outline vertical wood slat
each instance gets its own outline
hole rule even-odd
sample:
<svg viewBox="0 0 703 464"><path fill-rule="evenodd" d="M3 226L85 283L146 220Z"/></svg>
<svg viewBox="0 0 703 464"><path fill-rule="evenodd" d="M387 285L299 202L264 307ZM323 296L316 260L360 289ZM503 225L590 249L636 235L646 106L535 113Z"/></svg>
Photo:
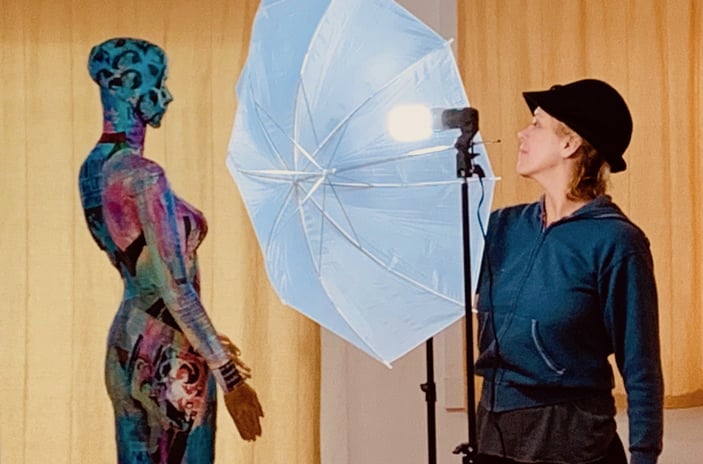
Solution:
<svg viewBox="0 0 703 464"><path fill-rule="evenodd" d="M693 108L692 115L690 122L691 131L694 136L691 158L691 171L695 174L694 203L698 209L692 219L697 234L694 244L694 259L697 264L693 279L696 285L695 292L698 296L693 305L698 309L696 320L699 334L703 328L703 275L703 236L700 232L703 228L703 219L700 214L700 207L703 198L703 161L700 157L703 153L703 100L703 71L703 46L700 39L703 35L703 2L697 1L692 3L691 36L693 42L691 46L692 51L691 55L699 58L692 61L692 74L693 88L698 89L691 100ZM693 364L694 372L698 373L694 382L699 386L703 385L703 342L699 342L699 349L696 354L695 348L688 351L696 358ZM703 387L698 391L703 394Z"/></svg>
<svg viewBox="0 0 703 464"><path fill-rule="evenodd" d="M208 241L212 248L213 264L211 280L214 300L213 309L222 330L242 349L243 357L254 370L252 384L258 391L266 416L263 422L263 431L262 443L273 435L269 425L276 412L272 407L267 392L263 391L263 379L268 375L271 367L267 365L261 350L255 349L260 340L257 330L263 327L255 322L264 312L259 310L263 303L258 297L262 276L258 266L263 266L258 250L258 246L245 209L233 180L225 165L228 145L235 114L236 100L234 88L241 68L244 64L250 36L250 29L256 7L256 1L247 1L237 4L229 2L216 9L212 18L212 72L210 76L210 90L212 94L212 136L213 140L212 177L215 195L211 212L208 216L210 230ZM222 457L224 462L267 462L261 458L261 446L243 446L237 443L236 433L232 429L232 423L227 414L221 414L218 420L218 429L223 431L223 439L218 439L216 454Z"/></svg>
<svg viewBox="0 0 703 464"><path fill-rule="evenodd" d="M670 117L667 97L667 80L664 72L654 70L666 67L665 33L663 29L663 19L656 1L644 1L637 4L637 14L633 15L628 23L628 33L630 40L628 50L628 62L631 70L628 78L629 102L634 122L633 142L629 150L628 165L630 180L629 190L630 204L629 214L647 233L651 241L660 300L661 338L665 341L662 346L662 357L665 379L672 379L675 353L673 349L675 342L673 338L671 305L674 291L672 277L670 194L668 158L675 155L669 152L671 137L667 125L660 123ZM667 388L670 393L672 384L667 382Z"/></svg>
<svg viewBox="0 0 703 464"><path fill-rule="evenodd" d="M99 138L102 128L102 113L98 86L90 79L87 67L89 52L93 46L111 37L127 35L123 30L134 19L136 8L130 8L129 2L120 4L120 14L106 15L92 0L71 0L70 5L72 14L70 47L73 60L71 72L73 111L72 135L74 142L72 157L72 186L76 196L74 219L74 298L73 329L75 336L72 343L73 357L72 382L73 400L71 405L73 434L71 444L74 463L115 462L116 455L112 407L104 385L104 364L107 334L121 297L121 283L118 272L111 265L108 258L94 242L88 231L78 196L78 172L81 164Z"/></svg>
<svg viewBox="0 0 703 464"><path fill-rule="evenodd" d="M700 198L696 193L696 186L701 180L693 168L695 162L703 153L696 151L696 137L700 137L700 127L691 124L700 110L691 105L692 96L701 90L694 83L695 69L702 58L699 54L697 60L689 59L701 37L692 35L694 28L693 8L690 2L673 9L661 8L664 52L667 58L661 71L667 83L665 95L668 117L660 121L669 137L666 149L667 156L660 156L666 165L665 177L669 180L665 197L669 199L667 212L670 218L670 231L668 251L671 257L671 298L664 306L664 314L669 317L669 335L672 342L671 371L669 386L671 391L687 391L691 382L703 389L703 370L700 363L700 355L703 351L700 334L701 325L698 331L690 330L690 320L695 320L701 309L694 304L701 289L691 278L682 285L679 276L694 276L696 265L695 249L700 246L701 233L694 228L694 219L701 211ZM679 357L677 353L687 353L689 348L698 345L701 349ZM690 373L685 376L676 375L679 372Z"/></svg>
<svg viewBox="0 0 703 464"><path fill-rule="evenodd" d="M0 61L0 88L2 92L0 108L0 197L0 256L2 263L0 270L0 280L2 284L0 318L0 343L2 355L0 359L0 372L5 373L7 380L0 385L0 394L4 404L0 417L0 462L24 462L24 449L26 424L25 409L27 400L26 377L27 284L27 168L25 148L26 128L23 37L24 23L21 2L17 0L0 0Z"/></svg>
<svg viewBox="0 0 703 464"><path fill-rule="evenodd" d="M25 82L26 108L25 123L27 128L26 151L28 182L29 225L27 233L28 252L27 353L27 397L25 449L25 462L71 463L71 402L74 396L71 390L73 291L73 277L72 273L74 176L69 161L72 149L71 130L71 50L62 44L70 43L70 12L59 3L41 0L26 4L25 53Z"/></svg>

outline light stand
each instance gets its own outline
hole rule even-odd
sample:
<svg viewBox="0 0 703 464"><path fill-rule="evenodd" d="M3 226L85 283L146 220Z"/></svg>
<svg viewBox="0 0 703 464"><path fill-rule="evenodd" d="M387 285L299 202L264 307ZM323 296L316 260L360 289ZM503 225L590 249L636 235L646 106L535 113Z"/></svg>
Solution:
<svg viewBox="0 0 703 464"><path fill-rule="evenodd" d="M462 206L463 255L465 286L466 363L467 381L467 390L468 442L457 446L453 453L463 455L462 464L475 464L477 444L475 427L476 421L475 404L473 342L473 322L471 310L472 295L471 274L469 189L467 179L475 175L482 178L485 174L482 168L472 161L477 155L473 150L473 139L478 131L478 111L473 108L463 108L461 109L433 110L435 122L434 130L461 129L461 134L454 145L457 150L457 176L463 180L461 190ZM433 339L429 338L426 343L427 382L420 386L425 395L427 406L428 432L428 464L436 464L436 419L435 415L436 385L434 380Z"/></svg>
<svg viewBox="0 0 703 464"><path fill-rule="evenodd" d="M461 134L458 138L455 145L457 149L457 176L463 180L461 189L462 207L463 251L465 285L465 310L467 394L468 442L458 445L452 453L462 454L462 464L475 464L477 451L475 399L474 377L473 334L473 319L471 308L473 300L471 278L470 223L469 184L467 179L475 175L481 178L486 177L483 169L474 163L473 159L477 156L473 149L473 138L478 131L478 111L473 108L465 108L461 110L451 110L457 112L451 116L451 121L455 121L455 127L461 129Z"/></svg>

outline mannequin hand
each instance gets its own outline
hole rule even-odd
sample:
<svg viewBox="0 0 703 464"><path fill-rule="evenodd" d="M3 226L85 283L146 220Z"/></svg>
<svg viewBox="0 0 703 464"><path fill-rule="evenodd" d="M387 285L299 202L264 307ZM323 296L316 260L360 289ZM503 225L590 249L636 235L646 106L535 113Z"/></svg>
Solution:
<svg viewBox="0 0 703 464"><path fill-rule="evenodd" d="M234 422L242 438L246 441L255 441L258 436L261 436L261 431L260 418L264 416L263 410L254 389L244 381L251 378L251 368L244 363L241 359L241 350L226 336L219 333L218 337L223 346L228 350L231 360L235 365L242 379L241 383L237 384L232 390L224 394L225 403L228 411Z"/></svg>
<svg viewBox="0 0 703 464"><path fill-rule="evenodd" d="M227 409L235 424L241 437L246 441L255 441L258 436L261 436L261 427L260 420L264 415L263 410L260 404L255 390L245 382L243 381L230 391L225 393L224 398Z"/></svg>
<svg viewBox="0 0 703 464"><path fill-rule="evenodd" d="M228 350L231 359L234 363L241 377L245 380L251 378L251 368L244 363L240 358L241 352L239 348L225 335L221 334L218 334L218 337L223 346Z"/></svg>

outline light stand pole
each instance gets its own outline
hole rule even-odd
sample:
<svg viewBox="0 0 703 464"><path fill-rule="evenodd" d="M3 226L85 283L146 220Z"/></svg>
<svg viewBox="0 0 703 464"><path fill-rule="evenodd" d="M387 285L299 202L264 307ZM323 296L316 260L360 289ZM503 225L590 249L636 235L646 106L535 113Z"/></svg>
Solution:
<svg viewBox="0 0 703 464"><path fill-rule="evenodd" d="M457 177L464 180L461 187L462 207L463 257L465 283L464 292L465 302L466 350L468 433L469 441L456 447L453 453L463 455L462 464L476 464L476 425L473 355L473 322L471 310L472 299L470 237L470 217L468 179L474 175L480 178L485 177L483 169L472 161L477 155L473 150L473 139L478 131L478 111L472 108L433 110L436 118L435 130L460 129L461 133L455 144L457 151ZM436 464L436 418L435 414L436 392L436 385L434 380L433 339L431 338L426 341L427 382L420 385L427 403L428 449L428 464Z"/></svg>
<svg viewBox="0 0 703 464"><path fill-rule="evenodd" d="M471 278L470 223L469 184L467 179L475 175L481 178L486 176L483 169L472 161L477 155L473 150L473 138L478 131L478 111L473 108L464 108L460 117L457 126L462 130L455 145L457 149L457 176L463 180L461 189L462 209L463 253L465 284L465 323L467 391L468 442L458 445L452 453L462 455L462 464L475 464L477 451L475 399L474 377L473 334L473 319L471 308L473 300Z"/></svg>

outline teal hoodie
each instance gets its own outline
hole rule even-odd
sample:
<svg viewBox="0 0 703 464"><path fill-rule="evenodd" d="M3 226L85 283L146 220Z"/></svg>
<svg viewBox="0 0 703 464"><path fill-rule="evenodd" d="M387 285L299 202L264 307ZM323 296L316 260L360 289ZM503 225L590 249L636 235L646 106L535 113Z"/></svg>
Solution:
<svg viewBox="0 0 703 464"><path fill-rule="evenodd" d="M627 391L632 463L654 463L661 450L663 390L659 343L657 294L649 243L644 233L629 220L608 196L600 196L570 215L546 227L543 223L543 201L494 211L490 219L479 286L478 312L479 326L476 373L484 378L484 390L491 389L491 401L483 406L497 412L572 401L609 391L615 386L608 358L613 353Z"/></svg>

